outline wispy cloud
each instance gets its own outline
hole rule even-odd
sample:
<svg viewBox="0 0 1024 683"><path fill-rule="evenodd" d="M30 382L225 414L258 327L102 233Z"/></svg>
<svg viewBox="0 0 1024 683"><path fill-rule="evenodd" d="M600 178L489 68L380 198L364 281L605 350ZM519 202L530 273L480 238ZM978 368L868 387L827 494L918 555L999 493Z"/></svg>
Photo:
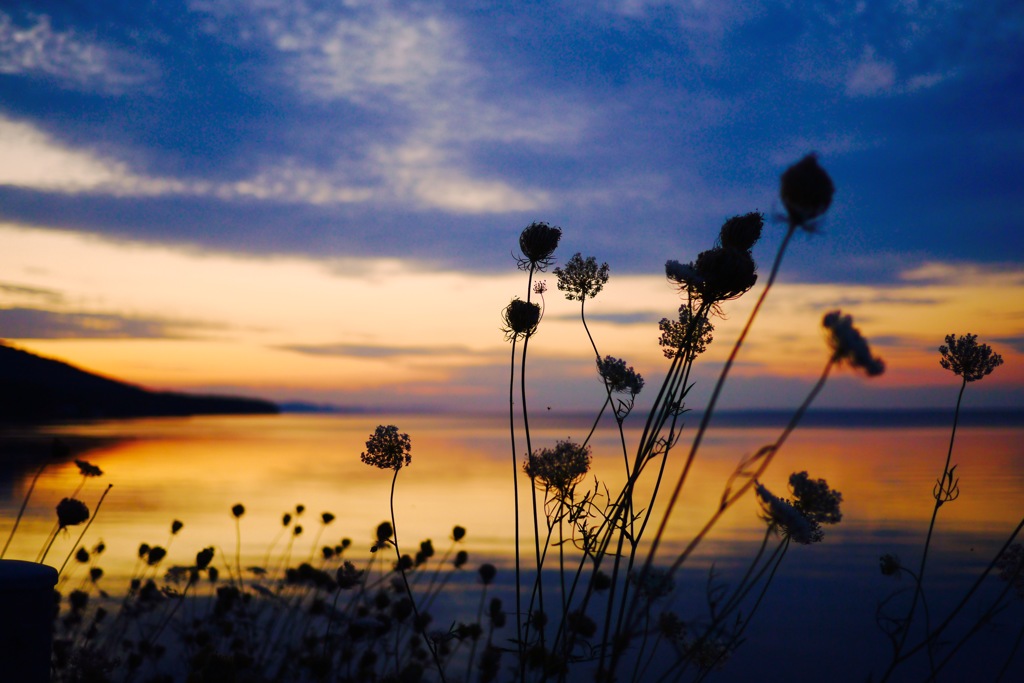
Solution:
<svg viewBox="0 0 1024 683"><path fill-rule="evenodd" d="M6 338L19 339L180 339L194 337L198 330L211 330L213 326L201 323L98 313L62 312L31 308L16 308L0 309L0 326Z"/></svg>
<svg viewBox="0 0 1024 683"><path fill-rule="evenodd" d="M106 45L90 36L78 33L73 28L63 31L55 30L48 15L33 15L25 25L18 25L8 13L0 11L0 73L6 74L40 76L51 80L65 87L88 91L120 92L152 80L158 74L155 66L148 60L116 46Z"/></svg>
<svg viewBox="0 0 1024 683"><path fill-rule="evenodd" d="M385 346L350 344L340 344L304 345L288 345L276 347L282 350L286 350L308 355L319 356L369 358L424 357L457 356L465 357L493 355L493 351L478 351L462 346Z"/></svg>

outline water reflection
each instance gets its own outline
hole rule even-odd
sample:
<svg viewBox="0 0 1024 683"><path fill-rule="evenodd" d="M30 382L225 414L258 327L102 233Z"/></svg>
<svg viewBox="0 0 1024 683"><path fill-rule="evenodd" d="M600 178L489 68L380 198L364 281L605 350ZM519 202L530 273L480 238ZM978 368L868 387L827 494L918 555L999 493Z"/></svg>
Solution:
<svg viewBox="0 0 1024 683"><path fill-rule="evenodd" d="M104 470L103 478L87 481L80 497L93 509L108 481L115 485L83 543L89 549L102 539L105 545L103 587L116 593L136 566L140 542L169 547L169 564L191 564L196 552L212 544L221 563L233 563L236 531L231 506L242 502L247 510L240 520L244 565L264 565L268 547L284 553L282 515L306 506L296 522L305 528L288 553L296 560L315 555L318 546L351 538L359 556L369 547L375 526L389 515L390 475L359 462L366 438L378 423L393 423L412 436L413 464L399 474L395 503L399 534L408 549L427 537L443 553L454 525L466 526L471 569L488 560L505 569L511 564L513 540L510 448L503 419L432 416L274 416L123 421L50 427L31 434L6 434L0 476L0 532L4 539L50 439L57 435L72 447L69 457L52 463L45 469L7 558L34 559L54 523L54 506L83 481L73 458L85 459ZM948 447L948 431L940 426L893 429L814 427L797 431L773 463L764 484L782 494L790 472L805 470L844 493L844 522L827 530L824 544L793 548L728 672L756 672L766 659L799 658L807 665L786 680L815 680L821 667L866 673L885 656L885 642L874 623L878 600L908 585L879 576L878 555L892 551L912 562L918 557L932 507L931 490ZM933 611L940 614L962 591L966 577L977 575L1024 512L1024 428L961 429L953 459L961 476L961 499L941 509L929 572ZM777 428L722 428L710 432L668 531L665 554L676 551L707 521L738 458L775 439ZM699 614L712 565L718 582L736 581L764 534L752 496L728 512L678 578L680 601ZM594 441L594 473L613 489L624 480L623 458L615 432L599 431ZM534 447L550 446L567 437L582 440L591 425L550 421L534 429ZM980 656L990 647L994 657L1006 651L1006 630L982 638ZM51 556L59 566L78 533L57 539ZM469 602L477 595L471 570L462 584ZM175 519L186 525L171 543L170 526ZM329 511L338 518L325 528L320 513ZM673 483L680 466L672 462L665 473ZM638 499L648 494L653 481L642 480ZM508 591L509 571L499 581ZM523 528L530 526L524 504Z"/></svg>
<svg viewBox="0 0 1024 683"><path fill-rule="evenodd" d="M45 469L8 557L34 557L36 545L52 524L54 506L82 481L73 458L83 458L103 469L104 478L88 482L80 497L92 508L107 482L115 484L90 535L107 543L109 563L132 557L140 541L159 542L174 518L186 523L178 542L190 552L207 545L233 545L235 531L229 508L237 502L248 510L242 522L244 544L256 557L281 528L281 516L301 503L308 510L306 544L311 543L322 511L338 516L323 540L332 543L349 536L360 545L369 544L374 526L389 515L390 474L365 466L358 459L368 435L378 422L393 422L413 437L413 463L399 475L395 504L400 531L408 540L446 537L454 524L466 526L473 551L508 562L512 541L511 463L506 424L500 419L435 416L274 416L121 421L43 428L30 440L23 435L5 438L5 469L1 470L3 528L7 528L53 435L69 443L72 456ZM948 445L948 432L943 428L880 429L856 428L811 428L798 431L776 459L764 483L773 491L784 492L789 473L806 469L844 494L844 522L828 531L830 545L920 543L930 512L930 492ZM954 456L961 479L961 499L942 509L938 550L975 538L980 544L1016 524L1024 483L1024 461L1019 446L1022 429L962 429ZM774 428L712 430L684 491L683 503L668 528L668 552L697 531L717 504L724 483L739 457L774 439ZM745 545L761 539L753 498L727 513L695 561L746 554ZM594 473L613 490L624 480L623 457L615 433L599 432L594 441ZM535 428L533 443L537 448L570 436L582 440L589 424ZM647 496L654 477L641 481L640 498ZM674 482L679 465L669 464L665 480Z"/></svg>

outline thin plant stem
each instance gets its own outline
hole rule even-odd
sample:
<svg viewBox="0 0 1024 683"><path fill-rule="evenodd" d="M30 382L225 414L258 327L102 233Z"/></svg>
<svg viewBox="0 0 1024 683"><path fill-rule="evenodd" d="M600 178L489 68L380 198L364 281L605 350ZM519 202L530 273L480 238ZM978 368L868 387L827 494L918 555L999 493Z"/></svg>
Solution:
<svg viewBox="0 0 1024 683"><path fill-rule="evenodd" d="M39 479L48 464L44 462L39 468L34 476L22 503L12 528L3 548L0 552L0 559L3 559L17 530L30 498Z"/></svg>
<svg viewBox="0 0 1024 683"><path fill-rule="evenodd" d="M415 623L418 630L432 656L442 682L445 683L444 669L441 663L435 646L427 634L413 595L403 566L399 543L394 505L394 495L397 478L400 468L396 466L391 487L390 506L392 529L397 560L397 567L402 578L402 582L414 613Z"/></svg>
<svg viewBox="0 0 1024 683"><path fill-rule="evenodd" d="M61 575L68 562L80 544L84 536L95 519L103 503L113 484L109 484L101 496L92 514L83 528L78 538L65 559L58 572L58 576Z"/></svg>
<svg viewBox="0 0 1024 683"><path fill-rule="evenodd" d="M520 517L518 479L518 468L514 419L514 404L516 345L516 338L513 337L510 367L509 396L509 420L512 455L513 488L514 498L515 562L516 604L516 640L518 644L520 662L525 663L525 654L522 636L523 632L522 621L522 592L521 569L520 530ZM521 673L525 677L525 669L521 669Z"/></svg>
<svg viewBox="0 0 1024 683"><path fill-rule="evenodd" d="M652 541L644 567L644 573L648 571L653 561L674 508L678 501L685 481L708 426L727 377L760 309L764 302L776 278L787 247L797 227L794 223L790 222L787 232L779 248L767 282L731 351L720 373L696 433L682 472L671 495L662 521Z"/></svg>
<svg viewBox="0 0 1024 683"><path fill-rule="evenodd" d="M938 512L944 502L942 489L947 479L962 400L967 383L966 377L961 383L955 410L953 423L947 455L942 475L939 481L939 489L936 493L934 506L922 552L921 562L917 573L918 579L911 605L906 618L904 628L897 652L902 648L908 637L916 607L923 590L924 575L930 547Z"/></svg>

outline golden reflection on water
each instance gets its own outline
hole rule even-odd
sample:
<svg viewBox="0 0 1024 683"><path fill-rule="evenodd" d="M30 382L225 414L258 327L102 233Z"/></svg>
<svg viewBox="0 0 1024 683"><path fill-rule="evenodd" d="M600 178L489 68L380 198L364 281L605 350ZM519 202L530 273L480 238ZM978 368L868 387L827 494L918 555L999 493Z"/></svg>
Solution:
<svg viewBox="0 0 1024 683"><path fill-rule="evenodd" d="M370 544L374 527L388 517L392 473L361 464L359 455L377 423L393 423L412 436L413 462L398 475L394 505L400 542L410 552L426 537L443 553L454 524L468 529L465 545L474 561L510 562L513 544L512 466L507 424L502 419L443 416L289 416L229 417L120 421L46 428L43 435L113 440L74 455L101 467L105 476L87 482L79 497L93 509L107 483L114 485L83 545L90 548L102 538L108 549L101 563L108 574L129 575L140 543L168 545L171 520L183 520L185 527L171 542L170 563L191 564L196 551L213 544L224 558L233 558L237 531L229 509L238 502L247 508L240 522L244 564L261 564L268 547L276 540L275 555L284 552L282 515L301 503L307 509L296 521L304 528L290 552L293 560L311 556L316 548L349 537L361 555ZM949 438L948 428L854 428L798 429L776 459L763 482L778 495L786 495L788 473L805 470L844 493L844 522L827 532L826 543L856 542L886 531L908 532L911 539L922 539L931 511L931 488L943 465ZM953 455L961 481L961 499L942 508L940 545L962 534L1006 535L1024 512L1024 455L1020 446L1023 429L961 428ZM694 535L713 511L737 459L776 438L778 428L721 428L710 431L667 531L665 550L671 552ZM54 522L54 505L83 481L71 460L46 467L7 557L33 560ZM695 561L708 562L710 554L749 556L749 545L764 535L752 495L725 515ZM615 430L600 429L594 439L594 472L614 492L624 479L623 456ZM5 540L35 470L28 467L0 491L0 543ZM533 430L532 446L537 449L569 436L582 441L590 426L582 422L564 426L540 425ZM667 469L654 517L658 522L689 444L686 432ZM527 478L519 473L524 550L531 542ZM80 530L76 528L56 542L48 562L60 565ZM646 500L652 485L654 471L642 480L638 500ZM329 511L338 518L325 528L320 515ZM527 448L520 432L516 446L522 454ZM639 434L629 430L626 443L634 444Z"/></svg>

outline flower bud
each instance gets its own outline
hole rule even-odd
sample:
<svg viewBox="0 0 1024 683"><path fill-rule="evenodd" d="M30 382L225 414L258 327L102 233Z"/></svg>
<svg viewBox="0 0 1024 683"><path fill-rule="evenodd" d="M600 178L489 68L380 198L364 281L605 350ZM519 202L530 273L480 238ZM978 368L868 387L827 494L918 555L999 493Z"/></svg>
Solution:
<svg viewBox="0 0 1024 683"><path fill-rule="evenodd" d="M720 232L720 244L724 247L729 247L749 251L761 236L763 224L763 216L758 212L752 212L741 216L735 216L727 220L723 225Z"/></svg>
<svg viewBox="0 0 1024 683"><path fill-rule="evenodd" d="M782 174L780 192L781 199L789 215L790 221L795 225L802 225L822 215L830 206L834 192L834 185L825 170L820 167L814 154L810 154L789 168Z"/></svg>
<svg viewBox="0 0 1024 683"><path fill-rule="evenodd" d="M540 319L541 309L537 304L514 298L503 312L504 325L503 330L507 340L511 341L519 337L525 337L530 335L535 331Z"/></svg>
<svg viewBox="0 0 1024 683"><path fill-rule="evenodd" d="M520 248L525 258L525 265L542 268L550 263L552 254L557 247L561 236L561 228L553 227L544 222L535 222L527 226L522 232L519 239Z"/></svg>
<svg viewBox="0 0 1024 683"><path fill-rule="evenodd" d="M58 519L58 523L61 528L78 525L89 519L89 511L86 505L77 499L69 498L65 498L60 501L56 507L56 511Z"/></svg>

